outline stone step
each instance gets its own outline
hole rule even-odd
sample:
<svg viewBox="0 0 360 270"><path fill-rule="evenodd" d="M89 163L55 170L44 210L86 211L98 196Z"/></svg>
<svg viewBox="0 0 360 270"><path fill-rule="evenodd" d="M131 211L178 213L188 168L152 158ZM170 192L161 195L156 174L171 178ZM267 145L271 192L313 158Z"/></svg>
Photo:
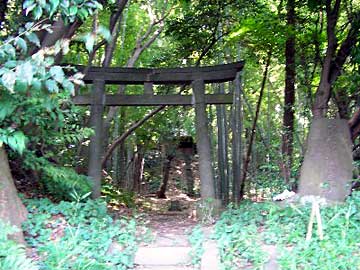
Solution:
<svg viewBox="0 0 360 270"><path fill-rule="evenodd" d="M201 265L200 269L203 270L220 270L220 258L218 250L216 241L210 240L209 240L204 243L203 248L204 248L204 252L201 259Z"/></svg>
<svg viewBox="0 0 360 270"><path fill-rule="evenodd" d="M165 266L167 267L181 265L189 265L191 262L190 252L191 248L189 247L139 247L139 248L135 256L134 264L138 265L147 266Z"/></svg>
<svg viewBox="0 0 360 270"><path fill-rule="evenodd" d="M183 266L179 265L159 266L158 265L146 266L140 265L135 267L135 270L195 270L194 266Z"/></svg>

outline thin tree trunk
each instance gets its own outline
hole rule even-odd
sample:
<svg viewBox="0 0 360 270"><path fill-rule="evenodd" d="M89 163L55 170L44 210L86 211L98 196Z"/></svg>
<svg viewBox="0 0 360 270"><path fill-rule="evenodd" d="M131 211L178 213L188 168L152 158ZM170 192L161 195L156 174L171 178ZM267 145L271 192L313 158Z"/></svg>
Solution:
<svg viewBox="0 0 360 270"><path fill-rule="evenodd" d="M159 190L157 193L157 197L160 198L165 199L166 197L166 191L168 184L170 173L171 167L171 163L175 156L174 157L174 153L168 153L169 151L169 147L167 146L165 146L163 150L165 151L165 158L163 161L163 167L162 165L163 170L162 174L163 176L163 180Z"/></svg>
<svg viewBox="0 0 360 270"><path fill-rule="evenodd" d="M263 78L260 91L259 97L256 108L255 117L254 116L251 132L248 146L243 169L243 173L242 178L240 192L240 198L242 199L244 195L246 179L250 162L253 144L255 138L257 121L259 116L261 105L262 100L265 87L268 74L268 72L271 61L272 52L270 51L269 50L267 57Z"/></svg>
<svg viewBox="0 0 360 270"><path fill-rule="evenodd" d="M294 118L295 92L295 80L296 76L295 55L295 9L295 0L288 0L286 8L287 8L287 25L288 29L287 36L285 52L286 63L285 70L285 80L284 103L283 125L282 148L282 167L283 175L285 183L289 184L290 180L292 164L293 148Z"/></svg>
<svg viewBox="0 0 360 270"><path fill-rule="evenodd" d="M111 155L117 146L124 142L125 139L129 136L139 127L143 124L149 119L156 114L166 108L167 107L163 105L158 107L152 111L143 118L131 125L130 128L119 137L115 139L111 145L108 148L103 158L101 163L104 168L105 165L107 160Z"/></svg>
<svg viewBox="0 0 360 270"><path fill-rule="evenodd" d="M144 159L144 150L142 145L137 145L137 150L134 156L134 164L133 183L133 191L140 193L141 191L141 186L143 177Z"/></svg>

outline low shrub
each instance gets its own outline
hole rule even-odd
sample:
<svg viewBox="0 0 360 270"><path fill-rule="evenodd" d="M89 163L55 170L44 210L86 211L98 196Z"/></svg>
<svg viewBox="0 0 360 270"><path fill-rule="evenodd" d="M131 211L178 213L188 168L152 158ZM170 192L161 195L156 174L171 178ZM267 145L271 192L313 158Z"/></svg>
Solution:
<svg viewBox="0 0 360 270"><path fill-rule="evenodd" d="M280 206L273 202L257 203L245 202L236 208L231 207L225 212L217 223L215 229L215 236L218 242L222 262L225 270L238 269L242 267L251 267L251 269L263 269L264 265L268 260L268 255L264 247L269 244L277 248L277 261L282 270L303 269L319 270L340 269L360 269L360 214L360 192L354 192L344 204L325 206L321 207L321 216L323 225L324 239L320 240L316 233L316 222L311 241L305 241L311 209L311 205L296 205Z"/></svg>
<svg viewBox="0 0 360 270"><path fill-rule="evenodd" d="M26 239L29 244L37 250L41 259L39 264L40 269L49 270L68 270L72 269L81 270L125 270L133 267L133 258L137 248L136 227L136 222L132 219L121 219L115 220L108 215L106 203L102 201L89 200L85 202L67 202L63 201L58 204L54 204L47 199L42 199L38 200L25 200L29 214L28 220L24 225L24 229L26 233Z"/></svg>
<svg viewBox="0 0 360 270"><path fill-rule="evenodd" d="M30 259L26 257L25 247L9 239L8 236L19 230L17 228L4 223L0 219L0 269L5 270L39 270L38 266Z"/></svg>

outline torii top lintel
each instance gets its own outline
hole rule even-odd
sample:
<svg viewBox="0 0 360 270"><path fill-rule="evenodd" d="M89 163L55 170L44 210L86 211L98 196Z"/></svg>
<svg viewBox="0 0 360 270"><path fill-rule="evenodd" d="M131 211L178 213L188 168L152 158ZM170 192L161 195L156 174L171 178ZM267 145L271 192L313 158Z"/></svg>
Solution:
<svg viewBox="0 0 360 270"><path fill-rule="evenodd" d="M190 84L196 80L202 80L206 83L218 83L232 81L236 78L236 74L242 70L245 62L241 61L227 64L213 66L195 67L173 68L124 68L110 67L106 68L102 67L90 67L87 72L83 80L86 84L92 83L96 80L104 80L106 84L142 84L146 83L161 84ZM80 72L86 68L83 66L76 66Z"/></svg>

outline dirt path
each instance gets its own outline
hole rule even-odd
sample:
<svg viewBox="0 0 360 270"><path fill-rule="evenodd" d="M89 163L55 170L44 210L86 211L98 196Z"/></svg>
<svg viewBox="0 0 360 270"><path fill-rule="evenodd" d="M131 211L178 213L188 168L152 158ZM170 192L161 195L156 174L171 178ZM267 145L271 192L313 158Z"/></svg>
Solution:
<svg viewBox="0 0 360 270"><path fill-rule="evenodd" d="M200 266L196 267L191 264L192 258L190 257L191 247L188 238L193 229L198 223L195 217L195 211L197 199L190 198L178 187L185 187L184 179L180 180L184 175L183 169L184 163L179 160L175 160L171 172L165 199L158 199L155 197L150 197L142 198L139 202L142 209L145 209L142 219L146 227L150 229L153 240L149 243L143 243L141 244L135 257L135 270L188 270L199 269L216 270L215 263L212 262L217 259L217 249L215 245L204 244L205 250L204 256L208 262L214 265ZM198 178L195 168L194 173L196 179Z"/></svg>

